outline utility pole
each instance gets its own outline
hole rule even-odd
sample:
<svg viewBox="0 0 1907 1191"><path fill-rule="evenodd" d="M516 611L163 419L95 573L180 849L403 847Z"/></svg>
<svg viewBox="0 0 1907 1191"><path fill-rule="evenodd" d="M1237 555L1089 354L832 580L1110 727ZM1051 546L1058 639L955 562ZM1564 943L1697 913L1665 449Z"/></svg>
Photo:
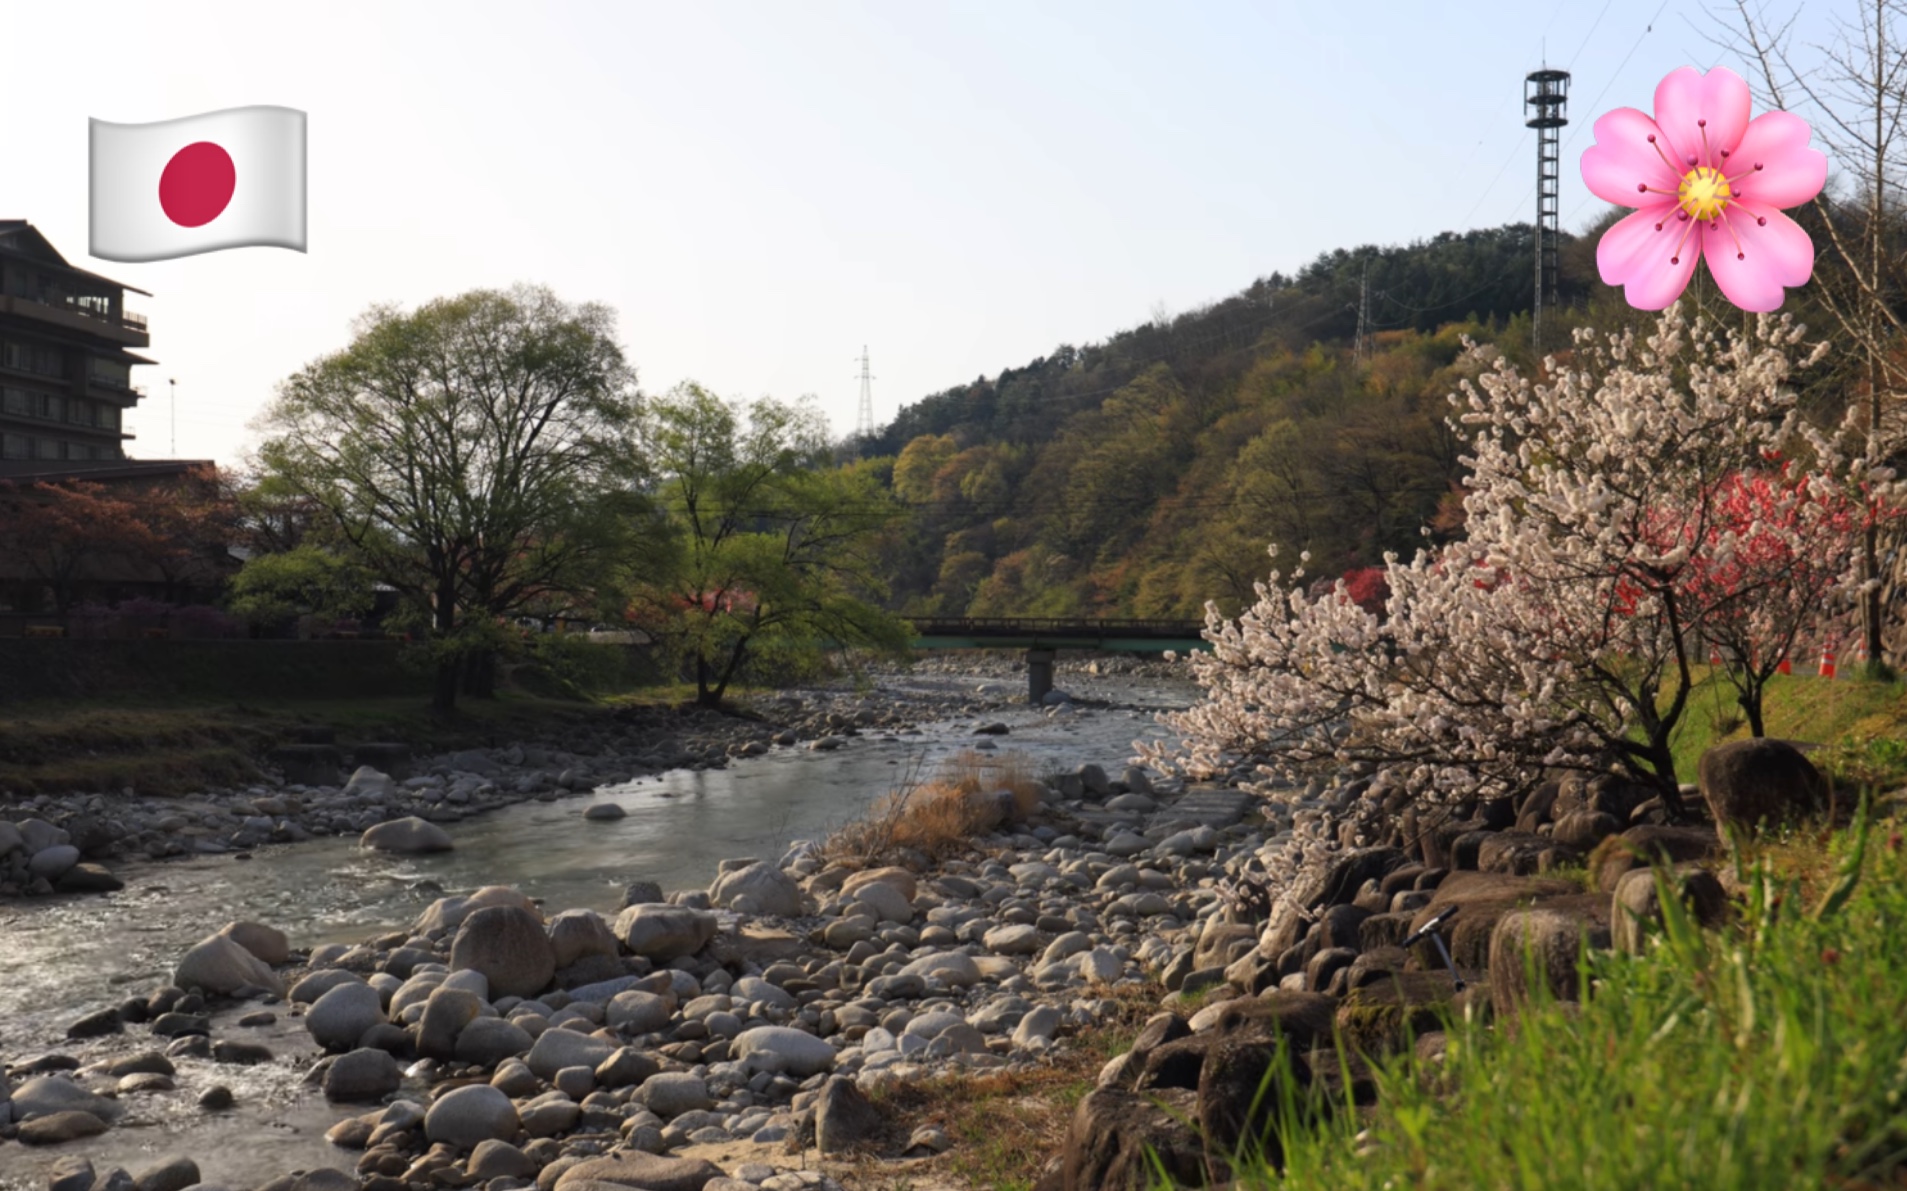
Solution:
<svg viewBox="0 0 1907 1191"><path fill-rule="evenodd" d="M1360 288L1357 327L1354 346L1354 359L1360 365L1368 360L1371 348L1370 309L1369 304L1369 261L1364 264Z"/></svg>
<svg viewBox="0 0 1907 1191"><path fill-rule="evenodd" d="M860 367L858 378L860 383L857 425L857 437L861 439L873 438L875 431L871 382L874 378L871 374L868 350L865 344L859 361Z"/></svg>

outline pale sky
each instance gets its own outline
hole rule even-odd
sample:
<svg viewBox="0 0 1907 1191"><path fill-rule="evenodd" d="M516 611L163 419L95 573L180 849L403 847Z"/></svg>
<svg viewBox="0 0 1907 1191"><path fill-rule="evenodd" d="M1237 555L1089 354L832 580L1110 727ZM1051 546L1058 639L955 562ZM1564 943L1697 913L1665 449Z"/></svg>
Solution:
<svg viewBox="0 0 1907 1191"><path fill-rule="evenodd" d="M235 462L256 438L247 425L285 375L348 341L351 318L376 301L405 303L524 280L613 307L645 392L693 378L728 397L815 395L839 435L854 430L861 346L871 351L877 422L926 394L1145 322L1160 304L1177 312L1221 298L1276 270L1293 271L1324 250L1527 220L1534 205L1534 134L1523 128L1522 77L1544 61L1575 72L1563 157L1562 222L1576 228L1600 213L1576 166L1595 116L1617 105L1649 109L1655 83L1678 65L1743 67L1713 48L1699 0L1477 0L1473 2L1066 2L456 3L199 4L91 1L10 6L0 113L0 218L28 218L74 263L154 293L127 303L151 318L153 366L134 370L149 396L127 420L133 457L172 457L166 379L177 379L177 456ZM87 119L144 123L261 103L308 112L309 253L254 247L144 265L97 261L87 254Z"/></svg>

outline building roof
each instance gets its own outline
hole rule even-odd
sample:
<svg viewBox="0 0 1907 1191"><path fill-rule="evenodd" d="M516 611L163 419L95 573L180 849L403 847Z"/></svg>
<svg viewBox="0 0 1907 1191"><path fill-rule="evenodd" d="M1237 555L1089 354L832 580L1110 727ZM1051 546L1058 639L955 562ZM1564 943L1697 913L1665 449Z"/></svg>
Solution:
<svg viewBox="0 0 1907 1191"><path fill-rule="evenodd" d="M150 292L77 267L69 263L29 221L22 219L0 219L0 253L22 257L96 281L146 296L152 296Z"/></svg>
<svg viewBox="0 0 1907 1191"><path fill-rule="evenodd" d="M215 461L207 460L0 460L0 482L32 483L37 482L56 483L75 479L105 481L154 478L184 474L200 468L216 468Z"/></svg>

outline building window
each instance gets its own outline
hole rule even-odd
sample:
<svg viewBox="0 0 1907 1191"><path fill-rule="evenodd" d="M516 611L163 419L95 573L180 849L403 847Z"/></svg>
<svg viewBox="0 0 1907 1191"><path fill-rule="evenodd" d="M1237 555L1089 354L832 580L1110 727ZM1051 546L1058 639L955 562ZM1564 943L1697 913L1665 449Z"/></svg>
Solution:
<svg viewBox="0 0 1907 1191"><path fill-rule="evenodd" d="M11 459L26 459L27 443L26 437L16 433L0 434L0 458Z"/></svg>
<svg viewBox="0 0 1907 1191"><path fill-rule="evenodd" d="M88 375L92 383L122 389L130 387L130 365L124 362L96 357L88 357Z"/></svg>
<svg viewBox="0 0 1907 1191"><path fill-rule="evenodd" d="M97 424L102 428L117 432L121 427L121 409L117 406L102 402L98 409L99 418Z"/></svg>

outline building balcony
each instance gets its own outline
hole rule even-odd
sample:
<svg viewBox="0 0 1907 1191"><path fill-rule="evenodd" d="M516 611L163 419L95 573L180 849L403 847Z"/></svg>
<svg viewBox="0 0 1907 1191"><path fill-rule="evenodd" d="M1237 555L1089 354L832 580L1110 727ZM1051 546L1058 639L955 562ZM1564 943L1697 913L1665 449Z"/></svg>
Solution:
<svg viewBox="0 0 1907 1191"><path fill-rule="evenodd" d="M57 296L46 300L14 295L0 296L0 316L8 315L52 325L70 331L99 336L124 346L145 347L150 343L145 316L122 311L117 317L91 304L84 305L74 296Z"/></svg>

